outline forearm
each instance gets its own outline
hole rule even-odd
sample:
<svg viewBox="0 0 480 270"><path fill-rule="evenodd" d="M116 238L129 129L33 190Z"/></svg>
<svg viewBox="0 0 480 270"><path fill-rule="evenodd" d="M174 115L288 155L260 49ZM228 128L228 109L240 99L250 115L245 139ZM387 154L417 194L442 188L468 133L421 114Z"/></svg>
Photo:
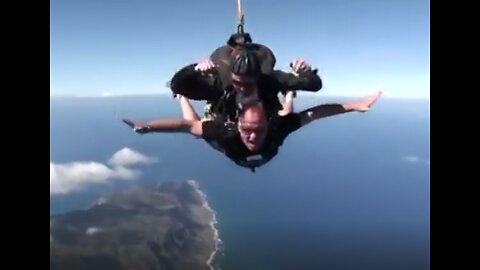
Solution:
<svg viewBox="0 0 480 270"><path fill-rule="evenodd" d="M316 106L308 110L311 113L313 120L328 117L353 111L352 109L347 109L344 105L340 104L324 104L322 105Z"/></svg>
<svg viewBox="0 0 480 270"><path fill-rule="evenodd" d="M296 87L300 90L312 92L318 92L322 87L322 81L321 79L315 71L307 74L301 75L298 76L299 82L297 82L299 86L300 87Z"/></svg>
<svg viewBox="0 0 480 270"><path fill-rule="evenodd" d="M177 71L172 77L172 78L170 82L170 86L174 92L183 85L181 85L185 80L189 80L199 75L195 72L195 68L196 64L190 64L186 66Z"/></svg>
<svg viewBox="0 0 480 270"><path fill-rule="evenodd" d="M181 95L193 100L213 100L217 99L221 96L222 92L220 89L222 85L219 85L217 76L215 75L210 76L203 74L200 72L195 71L196 64L193 64L186 66L174 74L170 82L170 87L173 93Z"/></svg>
<svg viewBox="0 0 480 270"><path fill-rule="evenodd" d="M302 120L301 120L303 125L307 124L315 120L341 114L354 111L354 110L348 107L348 105L338 104L322 104L324 105L319 105L308 109L301 112L300 115Z"/></svg>
<svg viewBox="0 0 480 270"><path fill-rule="evenodd" d="M147 123L148 131L151 132L182 132L189 133L191 129L193 122L193 121L186 120L182 119L160 119L156 120L153 120Z"/></svg>
<svg viewBox="0 0 480 270"><path fill-rule="evenodd" d="M282 92L285 92L287 90L300 90L312 92L318 92L322 87L322 80L315 71L305 74L301 74L297 76L291 73L287 73L280 71L276 70L274 73L275 78L279 81L282 86Z"/></svg>

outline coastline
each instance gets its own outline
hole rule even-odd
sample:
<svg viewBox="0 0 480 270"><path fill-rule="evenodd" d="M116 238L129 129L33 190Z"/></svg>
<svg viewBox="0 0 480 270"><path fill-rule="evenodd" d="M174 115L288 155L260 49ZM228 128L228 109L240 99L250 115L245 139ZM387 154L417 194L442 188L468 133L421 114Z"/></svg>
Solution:
<svg viewBox="0 0 480 270"><path fill-rule="evenodd" d="M214 237L214 244L215 246L213 251L210 255L206 263L210 270L214 270L215 269L212 264L213 261L220 248L221 241L218 230L215 225L218 223L216 216L216 212L212 209L208 203L207 196L199 187L199 183L194 180L188 180L187 182L191 185L192 185L202 198L203 199L202 206L209 211L212 215L212 219L209 224L211 229L212 229Z"/></svg>

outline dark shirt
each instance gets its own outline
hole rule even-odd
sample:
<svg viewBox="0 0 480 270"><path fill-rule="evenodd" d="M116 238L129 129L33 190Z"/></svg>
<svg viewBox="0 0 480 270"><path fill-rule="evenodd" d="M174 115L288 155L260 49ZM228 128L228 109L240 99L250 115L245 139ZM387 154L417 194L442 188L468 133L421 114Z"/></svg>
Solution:
<svg viewBox="0 0 480 270"><path fill-rule="evenodd" d="M191 64L178 71L172 78L170 82L170 87L174 94L180 94L190 99L199 100L208 100L217 99L225 92L223 91L233 87L230 82L222 81L218 73L208 74L200 72L194 70L196 64ZM292 73L288 73L277 70L273 70L270 74L260 74L258 85L259 92L271 92L276 95L280 92L284 93L289 90L296 91L303 90L301 91L318 92L322 87L322 80L318 75L316 70L306 74L300 74L297 76Z"/></svg>
<svg viewBox="0 0 480 270"><path fill-rule="evenodd" d="M242 141L236 127L224 123L220 121L205 121L202 126L203 132L202 137L207 141L215 141L218 146L223 150L224 154L238 165L244 167L253 168L261 166L267 163L277 155L279 148L288 135L301 127L300 115L297 113L293 113L275 118L270 121L264 145L259 150L255 152L248 150Z"/></svg>
<svg viewBox="0 0 480 270"><path fill-rule="evenodd" d="M215 113L225 114L229 116L232 121L236 121L236 116L238 109L235 99L236 92L231 84L222 80L218 74L204 74L194 70L195 65L193 64L183 68L177 72L170 82L170 86L173 93L182 95L190 99L197 100L206 100L212 102ZM269 116L275 116L282 106L278 99L278 92L285 94L288 90L301 90L315 92L320 90L322 86L322 81L315 71L310 73L297 76L291 73L275 70L270 74L261 74L259 78L257 86L260 100L265 106L265 110Z"/></svg>

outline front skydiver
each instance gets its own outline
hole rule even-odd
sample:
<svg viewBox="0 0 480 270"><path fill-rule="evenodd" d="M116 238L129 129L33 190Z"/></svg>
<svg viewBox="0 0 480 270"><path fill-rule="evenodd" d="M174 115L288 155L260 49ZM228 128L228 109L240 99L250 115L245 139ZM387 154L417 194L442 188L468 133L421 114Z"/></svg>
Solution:
<svg viewBox="0 0 480 270"><path fill-rule="evenodd" d="M350 112L367 112L383 92L377 92L365 98L342 104L324 104L313 107L298 113L291 113L273 118L269 120L261 102L255 101L247 104L240 110L237 125L225 125L223 119L203 120L196 116L188 116L183 119L163 119L155 120L145 123L124 119L125 123L129 125L135 132L142 134L156 132L166 132L189 133L197 137L201 137L210 144L214 143L214 148L222 152L239 166L250 168L253 172L256 167L264 165L276 156L280 147L288 135L315 120Z"/></svg>
<svg viewBox="0 0 480 270"><path fill-rule="evenodd" d="M185 97L178 95L177 97L179 101L180 106L183 118L183 119L191 121L202 121L213 120L222 121L219 119L209 118L207 117L201 118L195 110L188 99ZM282 110L278 112L278 116L283 116L293 112L294 108L293 102L294 96L294 92L288 91L286 95L282 104ZM223 153L224 151L220 145L216 141L212 140L206 140L207 143L215 149ZM197 137L200 138L202 137Z"/></svg>

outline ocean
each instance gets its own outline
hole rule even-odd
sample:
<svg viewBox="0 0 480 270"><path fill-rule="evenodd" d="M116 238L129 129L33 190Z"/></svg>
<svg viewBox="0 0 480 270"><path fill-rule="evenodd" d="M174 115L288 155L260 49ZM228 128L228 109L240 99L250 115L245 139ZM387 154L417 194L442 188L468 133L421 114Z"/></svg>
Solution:
<svg viewBox="0 0 480 270"><path fill-rule="evenodd" d="M182 116L176 99L160 96L82 98L54 98L51 102L50 159L53 164L94 161L105 165L114 153L125 147L156 159L156 163L136 166L142 177L133 181L111 180L104 183L87 185L84 189L61 195L51 195L51 215L88 207L99 197L112 191L149 183L194 179L206 195L210 205L216 212L222 247L216 261L222 270L343 269L430 269L430 117L428 101L380 99L370 112L346 114L316 121L289 136L282 147L278 156L255 173L235 165L202 141L185 134L135 134L117 119L124 117L136 119L173 118ZM295 106L297 111L327 100L322 98L304 98L300 94ZM201 111L202 103L194 104Z"/></svg>

